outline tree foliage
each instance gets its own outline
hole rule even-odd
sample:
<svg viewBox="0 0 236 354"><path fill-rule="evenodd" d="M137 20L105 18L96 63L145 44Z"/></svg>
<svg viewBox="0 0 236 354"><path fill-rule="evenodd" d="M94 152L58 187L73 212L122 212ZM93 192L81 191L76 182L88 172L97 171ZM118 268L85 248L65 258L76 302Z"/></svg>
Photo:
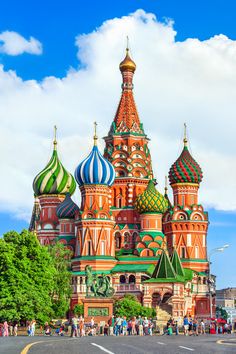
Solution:
<svg viewBox="0 0 236 354"><path fill-rule="evenodd" d="M65 270L65 263L67 269L68 263L68 259L63 263L62 258L64 253L60 250L56 254L52 248L49 253L48 247L41 246L36 236L24 229L20 234L14 231L6 233L0 241L0 320L28 320L35 319L41 323L49 320L56 315L63 315L68 308L68 300L70 284L68 270ZM66 280L60 278L65 275Z"/></svg>
<svg viewBox="0 0 236 354"><path fill-rule="evenodd" d="M73 310L74 314L80 316L82 315L83 317L84 313L84 306L82 303L80 304L75 305L74 309Z"/></svg>
<svg viewBox="0 0 236 354"><path fill-rule="evenodd" d="M136 317L140 315L140 316L149 317L153 317L157 314L156 313L154 309L142 306L135 296L134 296L130 294L126 294L123 298L115 301L114 307L114 311L115 315L118 315L122 317L125 316L128 318Z"/></svg>
<svg viewBox="0 0 236 354"><path fill-rule="evenodd" d="M227 311L221 307L218 307L217 305L216 309L217 317L220 318L221 318L227 321L228 317L229 317Z"/></svg>

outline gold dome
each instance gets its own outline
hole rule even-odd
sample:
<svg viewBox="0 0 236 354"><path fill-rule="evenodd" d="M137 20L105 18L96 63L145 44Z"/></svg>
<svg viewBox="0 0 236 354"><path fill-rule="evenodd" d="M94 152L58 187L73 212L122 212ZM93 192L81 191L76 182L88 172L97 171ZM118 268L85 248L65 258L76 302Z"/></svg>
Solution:
<svg viewBox="0 0 236 354"><path fill-rule="evenodd" d="M126 56L122 62L121 62L119 67L121 72L128 71L130 71L134 73L134 72L136 69L136 65L134 61L130 58L129 52L129 48L126 48Z"/></svg>

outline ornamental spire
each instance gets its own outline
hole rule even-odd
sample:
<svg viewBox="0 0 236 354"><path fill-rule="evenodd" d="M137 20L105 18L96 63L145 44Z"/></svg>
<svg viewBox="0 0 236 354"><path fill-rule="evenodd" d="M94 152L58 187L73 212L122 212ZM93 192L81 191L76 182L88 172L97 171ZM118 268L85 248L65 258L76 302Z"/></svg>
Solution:
<svg viewBox="0 0 236 354"><path fill-rule="evenodd" d="M184 143L184 147L187 147L188 142L187 135L187 125L188 124L184 123L184 137L183 141Z"/></svg>
<svg viewBox="0 0 236 354"><path fill-rule="evenodd" d="M55 124L54 129L54 141L53 139L54 150L57 150L57 127Z"/></svg>
<svg viewBox="0 0 236 354"><path fill-rule="evenodd" d="M94 146L97 146L97 142L98 138L97 133L97 123L95 120L94 125L94 137L93 135L94 142Z"/></svg>

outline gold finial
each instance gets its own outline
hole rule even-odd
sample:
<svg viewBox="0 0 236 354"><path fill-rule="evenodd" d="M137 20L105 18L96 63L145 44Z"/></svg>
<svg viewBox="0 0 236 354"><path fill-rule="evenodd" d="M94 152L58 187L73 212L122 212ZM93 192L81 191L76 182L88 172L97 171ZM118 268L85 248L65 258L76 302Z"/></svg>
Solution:
<svg viewBox="0 0 236 354"><path fill-rule="evenodd" d="M130 58L129 51L130 50L129 45L129 37L127 36L126 52L126 56L122 62L120 64L120 68L121 72L128 71L130 71L134 73L136 69L136 65L132 59Z"/></svg>
<svg viewBox="0 0 236 354"><path fill-rule="evenodd" d="M94 146L97 146L97 142L98 138L97 133L97 123L95 120L94 125L94 138L93 136L94 142Z"/></svg>
<svg viewBox="0 0 236 354"><path fill-rule="evenodd" d="M129 39L128 34L126 38L127 38L126 52L128 55L129 49Z"/></svg>
<svg viewBox="0 0 236 354"><path fill-rule="evenodd" d="M184 124L184 136L183 143L184 141L184 146L187 146L188 141L187 138L187 126L185 122Z"/></svg>
<svg viewBox="0 0 236 354"><path fill-rule="evenodd" d="M165 177L165 194L169 193L168 192L168 180L166 175Z"/></svg>
<svg viewBox="0 0 236 354"><path fill-rule="evenodd" d="M54 141L53 142L54 146L54 150L58 149L57 148L57 127L55 124L54 129Z"/></svg>

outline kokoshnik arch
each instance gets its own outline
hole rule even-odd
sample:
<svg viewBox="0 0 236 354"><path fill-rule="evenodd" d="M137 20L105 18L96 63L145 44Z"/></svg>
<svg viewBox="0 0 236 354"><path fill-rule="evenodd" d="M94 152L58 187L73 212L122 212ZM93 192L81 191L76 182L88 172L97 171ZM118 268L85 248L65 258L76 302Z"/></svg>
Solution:
<svg viewBox="0 0 236 354"><path fill-rule="evenodd" d="M137 66L131 58L127 47L125 59L119 64L122 77L122 92L119 104L108 134L105 138L105 148L103 156L97 146L97 137L95 128L94 145L91 152L78 166L75 171L75 179L64 167L58 157L56 134L52 156L46 167L35 177L33 184L35 201L29 229L35 232L42 245L47 245L58 240L73 252L71 267L73 278L73 292L71 300L71 309L86 296L85 273L85 265L90 265L96 274L108 274L117 298L128 292L135 294L144 306L157 307L160 316L172 316L180 319L186 314L202 317L210 317L210 303L208 293L209 266L207 258L207 241L208 215L198 200L198 191L202 178L202 171L199 165L190 154L186 134L183 143L183 151L171 167L169 173L169 181L173 191L173 203L169 199L166 186L164 196L156 189L147 137L137 111L133 94L133 76ZM81 194L81 203L80 207L72 201L71 196L76 188L77 181Z"/></svg>

